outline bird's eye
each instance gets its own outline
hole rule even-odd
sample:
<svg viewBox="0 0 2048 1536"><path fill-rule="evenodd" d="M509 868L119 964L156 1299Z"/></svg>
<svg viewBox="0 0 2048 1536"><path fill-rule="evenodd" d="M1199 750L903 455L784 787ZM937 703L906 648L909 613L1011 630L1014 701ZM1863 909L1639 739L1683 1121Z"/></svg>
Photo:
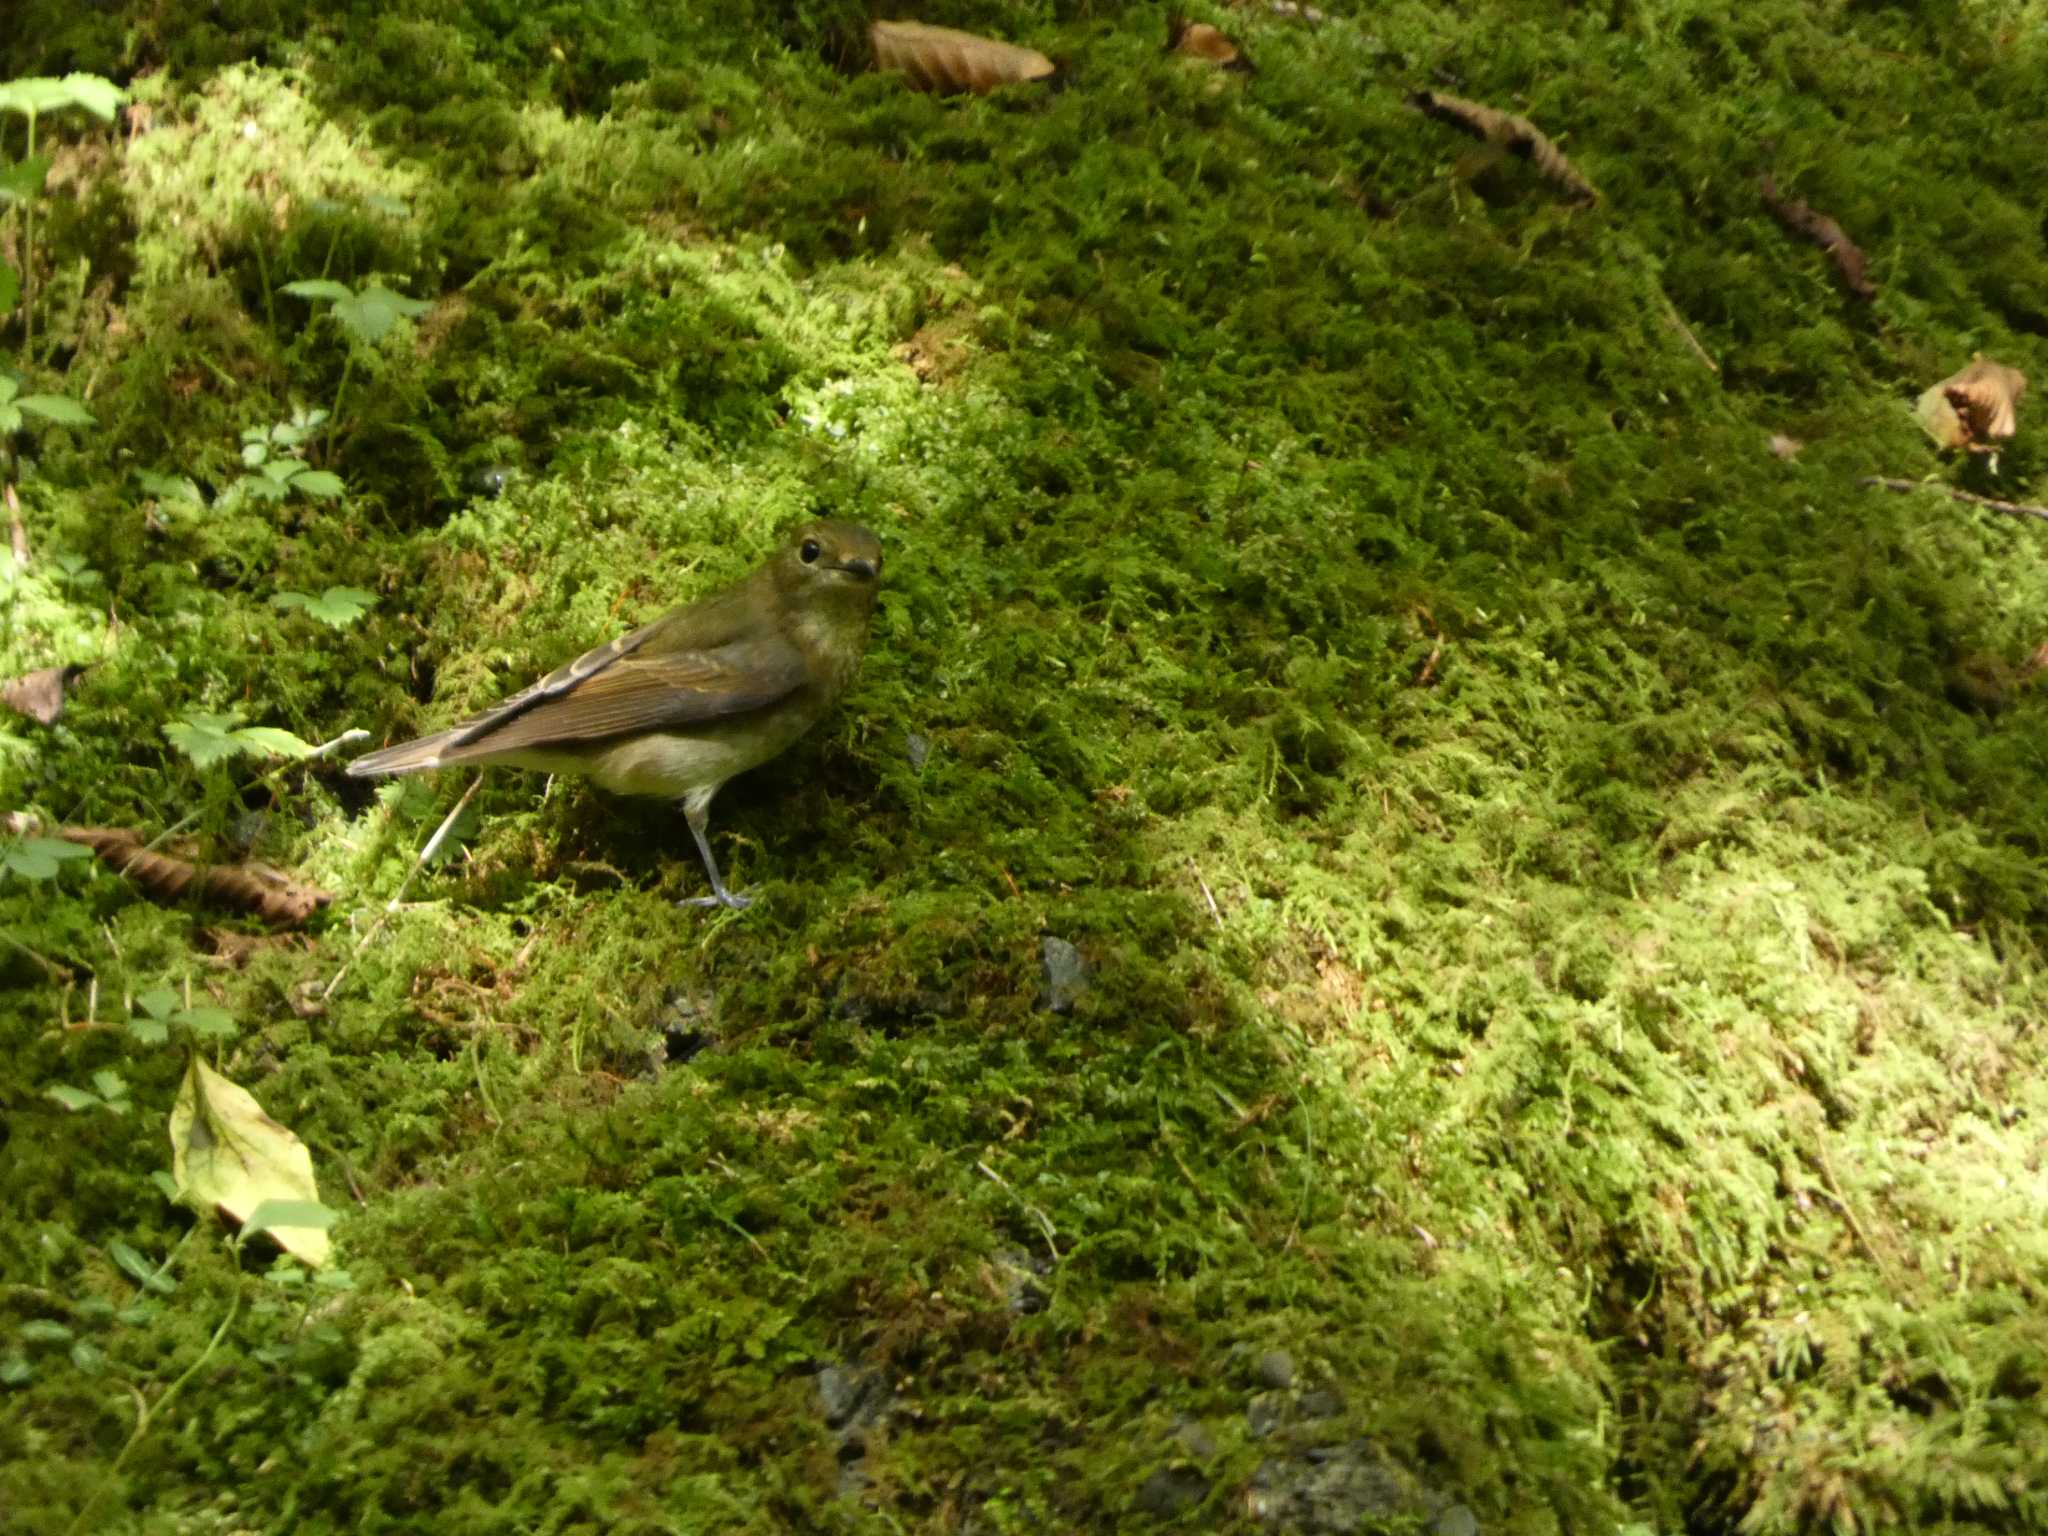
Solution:
<svg viewBox="0 0 2048 1536"><path fill-rule="evenodd" d="M820 546L816 540L806 539L800 549L800 557L804 563L815 563L821 552Z"/></svg>

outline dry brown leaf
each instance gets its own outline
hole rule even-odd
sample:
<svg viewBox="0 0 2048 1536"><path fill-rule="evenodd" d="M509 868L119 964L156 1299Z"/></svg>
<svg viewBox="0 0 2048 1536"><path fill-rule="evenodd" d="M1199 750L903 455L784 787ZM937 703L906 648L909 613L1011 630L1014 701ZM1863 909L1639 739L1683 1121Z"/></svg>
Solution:
<svg viewBox="0 0 2048 1536"><path fill-rule="evenodd" d="M1989 453L2016 434L2016 409L2027 387L2027 377L2018 370L1979 356L1963 369L1926 390L1916 403L1915 413L1923 428L1942 450L1961 447L1975 453Z"/></svg>
<svg viewBox="0 0 2048 1536"><path fill-rule="evenodd" d="M0 702L42 725L53 725L63 713L70 685L90 667L84 664L68 664L43 669L0 683Z"/></svg>
<svg viewBox="0 0 2048 1536"><path fill-rule="evenodd" d="M1166 52L1206 61L1227 70L1251 73L1256 68L1235 42L1220 30L1208 24L1191 22L1184 17L1172 17L1169 22Z"/></svg>
<svg viewBox="0 0 2048 1536"><path fill-rule="evenodd" d="M945 95L964 91L986 94L1008 84L1048 80L1057 72L1051 59L1035 50L949 28L904 21L874 21L869 29L877 70L902 73L913 88Z"/></svg>
<svg viewBox="0 0 2048 1536"><path fill-rule="evenodd" d="M1458 97L1424 89L1410 94L1409 104L1426 115L1460 128L1470 134L1531 163L1572 201L1586 203L1597 201L1599 193L1548 137L1525 118Z"/></svg>
<svg viewBox="0 0 2048 1536"><path fill-rule="evenodd" d="M1805 446L1801 441L1782 433L1772 433L1768 440L1769 451L1776 457L1782 460L1793 460Z"/></svg>
<svg viewBox="0 0 2048 1536"><path fill-rule="evenodd" d="M332 893L294 881L266 865L253 863L207 866L145 848L139 834L126 828L57 827L53 835L91 848L105 862L139 886L154 899L168 903L188 895L250 913L275 926L296 926L332 902Z"/></svg>
<svg viewBox="0 0 2048 1536"><path fill-rule="evenodd" d="M1846 286L1858 298L1871 302L1877 295L1876 285L1867 276L1867 258L1832 218L1819 213L1801 200L1784 198L1778 191L1770 174L1766 173L1761 179L1762 196L1767 208L1789 231L1818 245L1830 254Z"/></svg>

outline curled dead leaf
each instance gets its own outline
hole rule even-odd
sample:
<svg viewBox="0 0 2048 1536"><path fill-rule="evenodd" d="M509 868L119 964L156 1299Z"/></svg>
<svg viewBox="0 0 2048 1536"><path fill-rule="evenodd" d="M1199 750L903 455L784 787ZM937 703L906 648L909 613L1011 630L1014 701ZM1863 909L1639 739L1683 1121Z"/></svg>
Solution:
<svg viewBox="0 0 2048 1536"><path fill-rule="evenodd" d="M1169 20L1166 52L1205 61L1227 70L1250 73L1255 71L1255 66L1234 41L1214 26L1190 21L1184 17L1174 17Z"/></svg>
<svg viewBox="0 0 2048 1536"><path fill-rule="evenodd" d="M1768 448L1773 456L1782 460L1793 460L1805 446L1801 441L1783 433L1772 433L1768 440Z"/></svg>
<svg viewBox="0 0 2048 1536"><path fill-rule="evenodd" d="M1988 453L2016 434L2016 409L2027 388L2027 377L2018 370L1979 356L1963 369L1924 391L1916 403L1915 416L1941 450L1960 447L1975 453Z"/></svg>
<svg viewBox="0 0 2048 1536"><path fill-rule="evenodd" d="M877 20L870 25L869 33L877 70L901 73L913 88L940 94L964 92L986 94L1004 85L1049 80L1057 73L1053 61L1036 50L953 29L913 22Z"/></svg>
<svg viewBox="0 0 2048 1536"><path fill-rule="evenodd" d="M1867 302L1877 297L1876 285L1868 278L1866 255L1853 243L1835 220L1815 210L1802 200L1784 198L1778 191L1771 175L1767 173L1761 178L1762 196L1766 206L1786 229L1828 251L1845 285L1855 296Z"/></svg>
<svg viewBox="0 0 2048 1536"><path fill-rule="evenodd" d="M62 715L70 686L89 669L89 665L76 663L46 668L0 683L0 702L42 725L53 725Z"/></svg>
<svg viewBox="0 0 2048 1536"><path fill-rule="evenodd" d="M293 880L269 866L254 862L226 865L204 865L146 848L139 834L127 828L63 827L54 828L53 836L85 846L159 902L170 903L188 896L247 912L274 926L296 926L333 901L332 893Z"/></svg>
<svg viewBox="0 0 2048 1536"><path fill-rule="evenodd" d="M1600 194L1548 137L1535 127L1528 119L1458 97L1425 89L1410 94L1408 104L1425 115L1450 124L1506 152L1529 161L1573 202L1593 203Z"/></svg>

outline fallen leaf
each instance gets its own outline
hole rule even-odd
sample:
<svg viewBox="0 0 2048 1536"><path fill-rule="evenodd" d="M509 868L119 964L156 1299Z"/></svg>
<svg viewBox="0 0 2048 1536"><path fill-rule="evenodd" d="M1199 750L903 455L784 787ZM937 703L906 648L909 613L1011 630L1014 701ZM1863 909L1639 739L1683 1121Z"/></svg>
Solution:
<svg viewBox="0 0 2048 1536"><path fill-rule="evenodd" d="M88 848L157 901L170 903L188 895L250 913L275 926L296 926L333 901L332 893L295 881L270 866L254 862L208 866L144 847L140 834L128 828L56 827L55 836Z"/></svg>
<svg viewBox="0 0 2048 1536"><path fill-rule="evenodd" d="M53 725L62 714L66 703L67 691L73 682L90 668L85 664L67 664L43 669L0 683L0 701L41 725Z"/></svg>
<svg viewBox="0 0 2048 1536"><path fill-rule="evenodd" d="M2027 377L2018 370L1979 356L1963 369L1924 391L1916 403L1915 413L1923 428L1942 450L1959 447L1978 453L1993 452L1998 443L2016 435L2016 408L2027 387Z"/></svg>
<svg viewBox="0 0 2048 1536"><path fill-rule="evenodd" d="M269 1117L247 1091L215 1071L194 1055L168 1118L178 1196L199 1210L211 1208L238 1224L249 1224L267 1202L294 1202L281 1211L274 1207L254 1226L269 1233L279 1247L317 1270L329 1264L332 1247L324 1225L318 1225L321 1208L309 1150L292 1132Z"/></svg>
<svg viewBox="0 0 2048 1536"><path fill-rule="evenodd" d="M1412 93L1407 102L1425 115L1454 125L1504 151L1529 161L1574 202L1593 203L1600 194L1549 138L1527 119L1469 100L1424 89Z"/></svg>
<svg viewBox="0 0 2048 1536"><path fill-rule="evenodd" d="M1867 258L1833 219L1814 210L1802 200L1785 198L1780 195L1770 174L1766 173L1761 180L1762 196L1767 208L1789 231L1818 245L1830 254L1845 284L1854 295L1867 302L1877 297L1876 285L1867 276Z"/></svg>
<svg viewBox="0 0 2048 1536"><path fill-rule="evenodd" d="M1768 440L1769 451L1776 457L1782 460L1793 460L1805 446L1801 441L1782 433L1772 433Z"/></svg>
<svg viewBox="0 0 2048 1536"><path fill-rule="evenodd" d="M877 20L871 24L869 33L877 70L902 73L913 88L943 94L967 91L984 95L1006 84L1048 80L1057 72L1052 60L1035 50L948 28L913 22Z"/></svg>
<svg viewBox="0 0 2048 1536"><path fill-rule="evenodd" d="M1169 22L1166 52L1206 61L1227 70L1252 73L1255 67L1234 41L1214 26L1189 21L1186 17L1172 17Z"/></svg>

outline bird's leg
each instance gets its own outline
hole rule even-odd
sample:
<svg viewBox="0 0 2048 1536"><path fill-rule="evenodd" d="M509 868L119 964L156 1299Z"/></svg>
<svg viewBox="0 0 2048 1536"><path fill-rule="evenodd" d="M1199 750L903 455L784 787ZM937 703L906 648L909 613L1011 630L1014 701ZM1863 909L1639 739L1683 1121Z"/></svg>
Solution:
<svg viewBox="0 0 2048 1536"><path fill-rule="evenodd" d="M680 905L707 907L721 906L737 910L751 905L752 897L731 892L724 883L707 837L708 805L685 804L685 817L703 861L713 889L713 895L681 899Z"/></svg>

